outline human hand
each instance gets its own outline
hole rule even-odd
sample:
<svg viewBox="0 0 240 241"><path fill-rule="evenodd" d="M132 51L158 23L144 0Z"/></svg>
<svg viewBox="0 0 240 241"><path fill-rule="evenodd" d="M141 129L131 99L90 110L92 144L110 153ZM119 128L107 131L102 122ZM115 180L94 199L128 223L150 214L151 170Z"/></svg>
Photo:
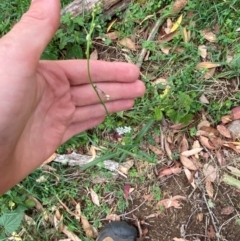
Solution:
<svg viewBox="0 0 240 241"><path fill-rule="evenodd" d="M105 111L92 87L89 82L87 71L87 62L83 60L53 61L39 61L41 54L53 36L59 25L60 0L34 0L29 10L7 35L0 39L0 108L1 112L0 125L0 150L1 154L0 167L0 195L17 183L39 166L55 151L58 146L76 134L100 124L105 118ZM91 61L90 66L91 76L98 89L104 91L111 98L105 104L110 113L130 109L134 103L134 98L142 96L145 90L144 84L138 80L139 71L136 66L124 63L109 63L101 61Z"/></svg>

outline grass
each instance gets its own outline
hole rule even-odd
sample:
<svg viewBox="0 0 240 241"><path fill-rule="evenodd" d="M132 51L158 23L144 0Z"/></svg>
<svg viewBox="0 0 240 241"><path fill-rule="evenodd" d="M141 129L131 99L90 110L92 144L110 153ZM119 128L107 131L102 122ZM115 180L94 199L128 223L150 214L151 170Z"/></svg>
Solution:
<svg viewBox="0 0 240 241"><path fill-rule="evenodd" d="M141 71L143 80L147 87L146 96L137 100L135 106L132 110L108 116L105 122L94 129L80 134L74 137L59 148L57 153L62 153L92 144L98 146L103 146L107 149L101 151L103 158L98 159L96 163L107 157L121 162L129 158L155 163L157 159L156 155L143 149L146 143L156 145L154 136L160 136L159 123L164 119L172 123L187 123L191 120L196 120L204 109L212 123L218 123L222 115L227 114L232 107L239 105L240 97L239 88L234 88L234 82L239 84L240 54L239 33L235 30L240 27L240 1L190 1L188 5L183 12L183 21L180 27L180 34L174 37L172 41L160 44L157 40L146 41L145 32L159 17L158 10L173 2L168 0L162 1L150 0L145 3L133 2L124 15L120 13L116 15L118 19L110 31L118 31L121 38L132 36L139 48L146 47L150 52L149 60L143 63ZM72 211L75 207L74 201L80 202L83 214L98 228L104 225L100 220L112 212L111 207L115 207L114 213L123 213L129 206L129 202L124 199L124 180L110 181L105 184L93 184L88 177L95 179L99 173L103 176L111 179L111 174L99 165L86 169L84 173L77 168L71 168L60 164L52 163L52 167L57 171L48 172L40 168L30 175L21 183L0 198L0 210L2 215L20 206L37 222L34 227L25 224L26 231L24 240L29 240L30 235L34 240L48 240L64 238L63 234L50 230L51 226L44 221L44 213L38 211L32 207L33 203L29 200L29 196L33 196L41 202L49 215L53 215L58 204L58 198L64 202ZM45 51L42 58L51 59L85 58L86 29L90 29L91 19L87 14L72 20L69 15L63 16L61 26L54 38ZM0 37L8 32L26 10L30 1L22 0L15 0L10 2L0 3L1 14L0 19ZM203 78L203 72L196 70L196 66L201 60L198 46L205 44L208 52L207 61L221 64L213 77L207 80ZM83 240L90 240L84 235L78 222L71 217L65 210L60 209L64 216L64 224ZM145 174L139 174L135 167L130 172L127 182L134 186L145 183L146 179ZM117 127L130 126L133 130L123 137L122 141L114 143L110 140ZM103 19L103 15L99 12L96 21L100 27L95 29L95 36L103 36L109 23ZM216 43L208 42L201 32L206 29L218 31ZM91 186L102 199L102 203L100 207L93 205L89 193ZM167 79L170 87L167 93L163 84L153 85L153 81L159 77ZM122 48L113 40L107 40L106 51L112 46L121 54ZM154 184L151 189L156 200L161 200L161 190ZM183 36L183 26L191 32L191 41L185 42ZM137 62L138 53L124 50L133 62ZM204 93L210 104L201 103L199 97ZM109 204L104 197L111 194L113 198L113 204ZM171 48L170 54L166 55L160 50L164 47ZM186 130L190 136L194 134L196 130L194 126ZM229 56L234 60L230 63L226 62ZM44 176L44 182L35 181ZM71 0L65 0L61 4L67 4ZM4 231L0 223L0 233ZM144 20L143 25L138 24ZM148 15L154 15L147 19ZM19 227L14 231L20 231Z"/></svg>

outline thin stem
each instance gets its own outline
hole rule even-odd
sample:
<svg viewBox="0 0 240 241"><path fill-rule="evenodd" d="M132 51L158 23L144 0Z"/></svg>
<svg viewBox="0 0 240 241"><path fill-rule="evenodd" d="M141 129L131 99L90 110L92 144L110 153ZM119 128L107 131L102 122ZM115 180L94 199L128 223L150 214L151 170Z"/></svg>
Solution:
<svg viewBox="0 0 240 241"><path fill-rule="evenodd" d="M100 102L103 106L105 110L107 115L109 115L109 113L104 102L101 97L99 93L98 92L97 87L93 82L91 75L90 66L90 52L91 42L91 38L95 25L94 20L95 22L95 10L93 10L92 16L91 27L90 25L90 30L87 36L87 47L86 51L87 61L87 66L88 76L90 83L92 86L96 94L97 95ZM104 93L103 90L102 92Z"/></svg>

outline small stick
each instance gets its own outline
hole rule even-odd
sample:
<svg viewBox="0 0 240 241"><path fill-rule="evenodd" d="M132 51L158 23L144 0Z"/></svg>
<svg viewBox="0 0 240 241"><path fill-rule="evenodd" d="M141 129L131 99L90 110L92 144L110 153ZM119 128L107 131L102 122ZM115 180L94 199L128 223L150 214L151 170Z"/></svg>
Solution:
<svg viewBox="0 0 240 241"><path fill-rule="evenodd" d="M156 34L158 31L160 27L171 14L167 13L169 14L166 14L159 18L157 22L155 24L151 32L150 33L148 38L147 41L151 41L155 38ZM143 48L140 54L136 65L140 68L142 65L144 59L147 52L147 49L145 48Z"/></svg>
<svg viewBox="0 0 240 241"><path fill-rule="evenodd" d="M219 232L215 223L214 216L214 215L208 204L204 191L203 193L203 197L205 202L211 218L213 224L216 234L217 241L219 241Z"/></svg>

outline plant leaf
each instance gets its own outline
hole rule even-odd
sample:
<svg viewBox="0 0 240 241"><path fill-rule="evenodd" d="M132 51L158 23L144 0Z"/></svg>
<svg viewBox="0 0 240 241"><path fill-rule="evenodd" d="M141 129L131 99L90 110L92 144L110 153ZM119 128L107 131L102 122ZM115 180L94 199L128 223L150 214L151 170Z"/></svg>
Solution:
<svg viewBox="0 0 240 241"><path fill-rule="evenodd" d="M98 206L100 206L99 198L96 192L91 188L90 191L91 198L93 203Z"/></svg>

